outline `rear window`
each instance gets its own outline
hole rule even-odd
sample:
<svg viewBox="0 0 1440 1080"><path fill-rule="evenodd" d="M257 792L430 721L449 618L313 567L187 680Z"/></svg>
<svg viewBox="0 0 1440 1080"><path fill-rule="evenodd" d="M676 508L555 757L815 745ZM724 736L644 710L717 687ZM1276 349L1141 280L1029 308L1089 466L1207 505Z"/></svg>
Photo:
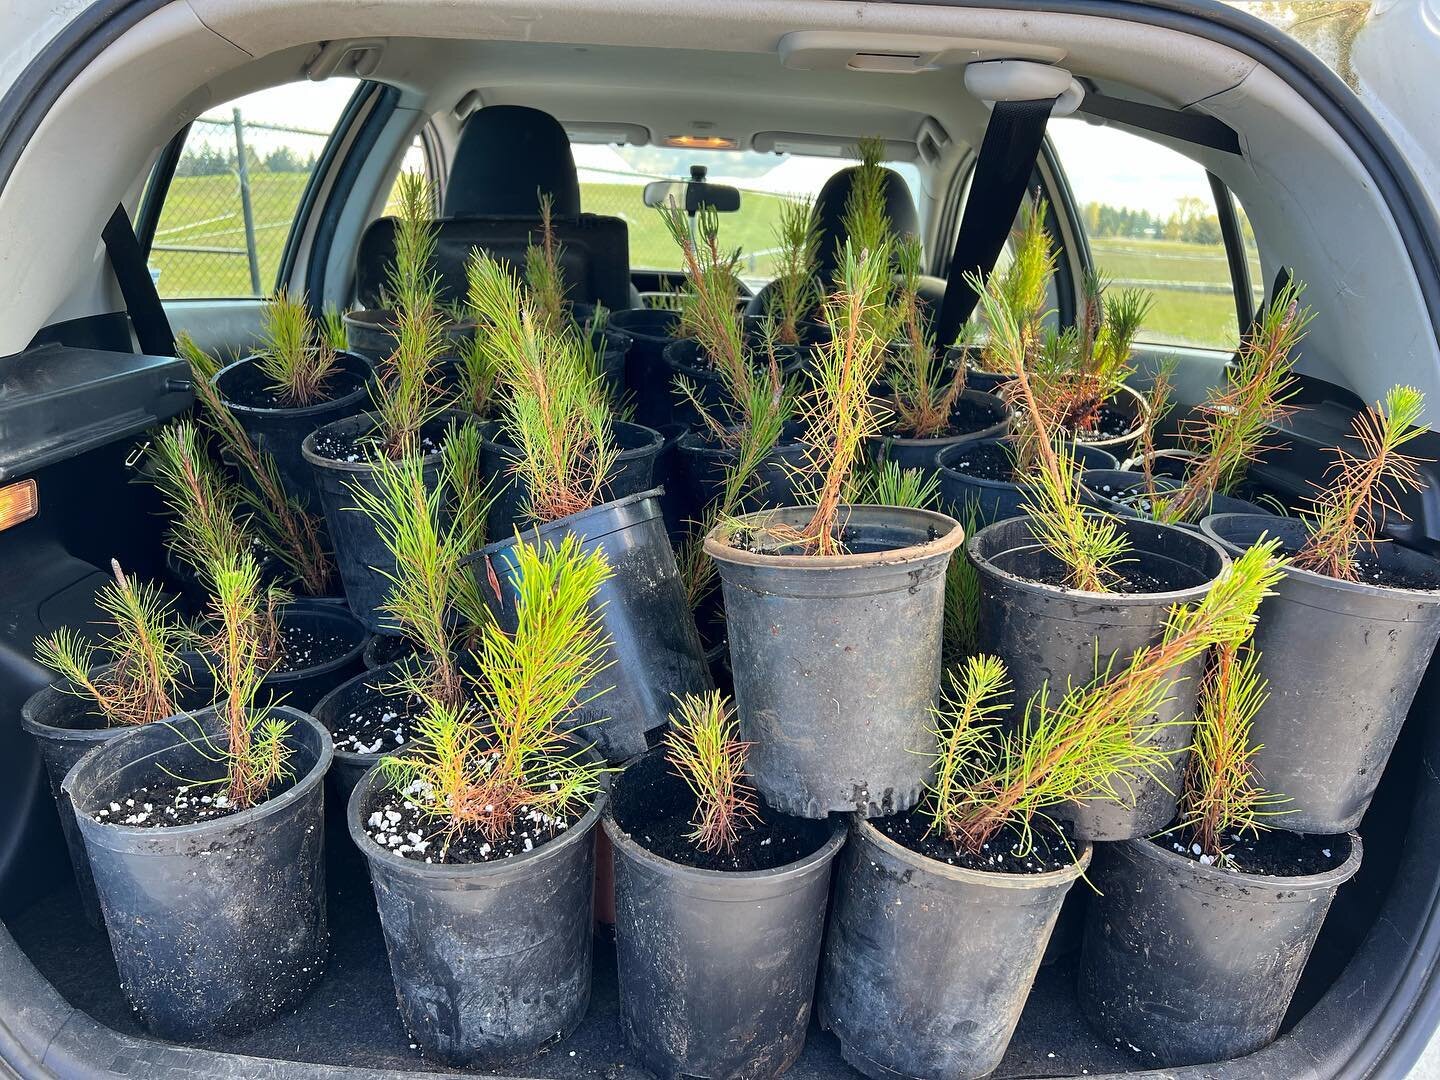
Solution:
<svg viewBox="0 0 1440 1080"><path fill-rule="evenodd" d="M629 225L631 266L638 270L679 270L679 252L655 209L643 205L643 186L650 181L688 179L691 164L707 166L709 182L734 186L742 192L740 210L723 216L720 233L727 246L742 248L741 277L754 287L773 278L774 228L782 200L815 196L831 175L855 163L848 158L764 153L749 151L700 151L651 146L617 146L573 143L572 147L580 179L582 207L588 213L620 217ZM905 180L918 207L922 207L919 172L912 163L886 163Z"/></svg>

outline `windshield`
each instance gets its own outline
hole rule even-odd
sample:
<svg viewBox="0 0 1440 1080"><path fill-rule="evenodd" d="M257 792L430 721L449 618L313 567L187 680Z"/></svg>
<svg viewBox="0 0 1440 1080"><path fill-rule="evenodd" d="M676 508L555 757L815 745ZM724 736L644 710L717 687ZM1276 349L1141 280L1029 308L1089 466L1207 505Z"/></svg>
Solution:
<svg viewBox="0 0 1440 1080"><path fill-rule="evenodd" d="M655 209L643 205L643 188L650 180L687 179L691 164L707 166L709 182L734 186L742 192L739 211L721 216L721 239L727 248L741 247L740 277L754 288L773 278L774 232L781 201L815 196L830 176L854 163L849 158L763 153L748 151L698 151L649 146L572 144L585 212L624 218L629 227L631 267L646 270L679 270L679 252ZM921 206L919 172L912 163L886 163L904 179L917 206Z"/></svg>

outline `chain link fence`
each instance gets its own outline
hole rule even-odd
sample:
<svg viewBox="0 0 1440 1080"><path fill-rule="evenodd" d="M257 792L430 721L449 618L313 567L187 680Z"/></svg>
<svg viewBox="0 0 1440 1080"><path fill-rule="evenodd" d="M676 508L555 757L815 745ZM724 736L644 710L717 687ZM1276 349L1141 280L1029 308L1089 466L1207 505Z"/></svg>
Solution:
<svg viewBox="0 0 1440 1080"><path fill-rule="evenodd" d="M262 296L274 289L285 242L311 172L330 132L246 120L238 107L227 117L204 116L193 122L164 201L150 253L150 268L162 298Z"/></svg>

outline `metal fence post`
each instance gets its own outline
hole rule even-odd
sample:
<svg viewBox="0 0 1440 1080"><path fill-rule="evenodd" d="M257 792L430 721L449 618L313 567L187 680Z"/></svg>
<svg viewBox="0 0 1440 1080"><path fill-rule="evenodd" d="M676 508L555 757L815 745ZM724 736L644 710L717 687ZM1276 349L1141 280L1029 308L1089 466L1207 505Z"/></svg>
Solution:
<svg viewBox="0 0 1440 1080"><path fill-rule="evenodd" d="M261 284L246 149L243 132L242 111L237 107L232 109L237 159L237 169L245 237L252 291L254 295L261 295Z"/></svg>

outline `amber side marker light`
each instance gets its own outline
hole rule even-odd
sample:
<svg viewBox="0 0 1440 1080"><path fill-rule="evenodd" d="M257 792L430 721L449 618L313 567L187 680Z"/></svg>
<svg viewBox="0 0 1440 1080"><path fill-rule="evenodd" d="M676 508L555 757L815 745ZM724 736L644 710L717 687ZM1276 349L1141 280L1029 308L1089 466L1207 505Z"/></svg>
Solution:
<svg viewBox="0 0 1440 1080"><path fill-rule="evenodd" d="M0 531L13 527L36 516L38 512L38 496L36 482L31 479L0 488Z"/></svg>

